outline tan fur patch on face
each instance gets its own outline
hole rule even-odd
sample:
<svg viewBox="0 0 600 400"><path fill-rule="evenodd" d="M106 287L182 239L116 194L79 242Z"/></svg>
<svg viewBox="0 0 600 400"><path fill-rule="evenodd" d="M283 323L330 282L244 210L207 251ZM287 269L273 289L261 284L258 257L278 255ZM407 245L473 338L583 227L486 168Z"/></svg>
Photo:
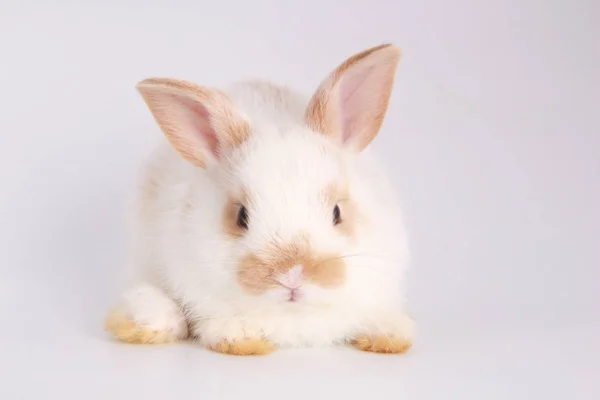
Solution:
<svg viewBox="0 0 600 400"><path fill-rule="evenodd" d="M346 268L344 260L334 255L316 254L311 248L306 236L300 235L293 240L284 244L272 243L259 254L249 254L240 261L238 273L238 280L243 287L252 293L259 294L276 287L281 286L276 282L277 277L297 265L303 265L303 276L307 281L326 288L334 288L340 286L345 280Z"/></svg>

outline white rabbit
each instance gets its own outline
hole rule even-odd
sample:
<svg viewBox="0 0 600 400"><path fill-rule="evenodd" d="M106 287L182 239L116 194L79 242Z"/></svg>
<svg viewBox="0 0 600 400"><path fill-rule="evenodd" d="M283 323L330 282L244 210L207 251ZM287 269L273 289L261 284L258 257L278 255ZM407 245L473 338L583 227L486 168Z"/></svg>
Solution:
<svg viewBox="0 0 600 400"><path fill-rule="evenodd" d="M385 173L366 148L378 133L386 112L401 51L392 45L381 45L355 55L335 69L310 98L266 82L241 82L225 92L174 79L146 79L136 86L167 139L146 165L132 214L129 266L134 279L106 320L106 328L118 340L131 343L165 343L190 337L215 351L240 355L265 354L278 347L334 345L348 343L363 350L388 353L404 353L412 344L415 322L405 313L402 281L409 253L398 203Z"/></svg>

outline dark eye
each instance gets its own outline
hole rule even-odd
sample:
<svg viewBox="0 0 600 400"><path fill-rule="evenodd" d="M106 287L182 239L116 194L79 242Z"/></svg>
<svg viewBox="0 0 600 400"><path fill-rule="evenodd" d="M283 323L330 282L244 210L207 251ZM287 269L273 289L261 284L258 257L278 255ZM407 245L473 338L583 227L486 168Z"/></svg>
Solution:
<svg viewBox="0 0 600 400"><path fill-rule="evenodd" d="M336 225L337 225L342 222L340 209L338 205L335 205L334 209L333 210L333 224Z"/></svg>
<svg viewBox="0 0 600 400"><path fill-rule="evenodd" d="M245 206L241 206L238 212L237 221L237 225L242 228L247 229L248 229L248 214L247 210Z"/></svg>

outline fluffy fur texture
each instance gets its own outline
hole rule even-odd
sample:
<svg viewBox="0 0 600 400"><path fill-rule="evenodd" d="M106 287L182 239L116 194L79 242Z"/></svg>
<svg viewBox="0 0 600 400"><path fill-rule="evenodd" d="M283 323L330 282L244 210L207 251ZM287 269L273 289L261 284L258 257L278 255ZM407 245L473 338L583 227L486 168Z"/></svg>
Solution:
<svg viewBox="0 0 600 400"><path fill-rule="evenodd" d="M130 285L107 320L106 327L118 340L134 343L163 343L193 337L212 350L239 355L265 354L280 346L321 346L349 343L362 350L387 353L402 353L411 346L415 322L405 314L402 281L408 255L400 210L386 175L367 147L377 134L386 111L400 54L399 49L386 44L353 56L334 70L310 98L266 82L242 82L223 92L177 80L151 79L141 82L137 87L167 139L146 164L131 216L129 271L133 273ZM239 219L242 206L247 214L247 226Z"/></svg>

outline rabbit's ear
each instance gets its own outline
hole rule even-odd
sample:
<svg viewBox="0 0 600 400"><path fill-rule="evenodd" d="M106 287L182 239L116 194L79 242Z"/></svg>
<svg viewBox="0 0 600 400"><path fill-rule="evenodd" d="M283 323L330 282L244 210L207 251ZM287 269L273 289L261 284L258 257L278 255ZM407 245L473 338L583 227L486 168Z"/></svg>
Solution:
<svg viewBox="0 0 600 400"><path fill-rule="evenodd" d="M251 129L250 125L240 114L230 99L223 93L217 90L201 87L188 82L163 78L150 78L139 83L136 87L146 103L165 136L184 159L197 166L204 168L218 160L221 155L228 150L239 145L248 137Z"/></svg>
<svg viewBox="0 0 600 400"><path fill-rule="evenodd" d="M334 138L341 144L356 151L361 151L368 146L378 133L386 113L401 53L399 48L387 44L372 48L352 56L334 70L316 91L311 100L307 109L306 116L307 122L311 129Z"/></svg>

